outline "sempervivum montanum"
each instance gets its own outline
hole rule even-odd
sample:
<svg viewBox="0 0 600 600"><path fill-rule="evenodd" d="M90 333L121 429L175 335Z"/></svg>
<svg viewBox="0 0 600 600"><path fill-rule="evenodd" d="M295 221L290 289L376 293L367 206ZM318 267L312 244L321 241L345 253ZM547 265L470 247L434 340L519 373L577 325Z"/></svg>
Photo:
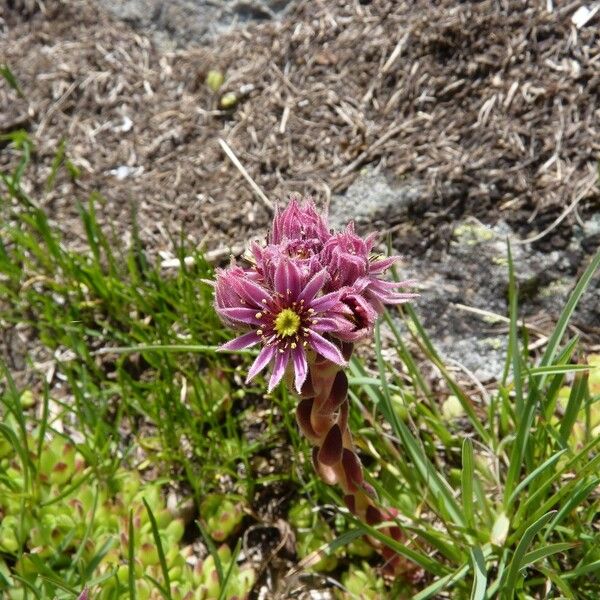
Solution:
<svg viewBox="0 0 600 600"><path fill-rule="evenodd" d="M344 368L352 353L354 343L372 337L376 319L386 305L404 303L416 295L405 291L413 281L392 282L383 280L384 272L397 261L397 257L384 258L373 255L374 234L364 239L357 235L352 224L338 234L330 230L325 217L319 214L311 201L299 202L294 197L285 209L277 212L265 245L251 244L247 268L235 265L217 271L215 290L216 310L224 322L243 333L221 347L227 350L239 350L256 345L261 349L248 374L247 382L268 366L272 365L268 386L269 392L282 380L301 397L297 409L297 421L301 430L313 445L313 462L318 475L329 484L337 484L342 488L347 506L352 513L371 526L393 518L390 512L378 507L375 491L363 478L363 470L348 427L348 381ZM390 548L378 546L385 558L388 573L401 570L403 561ZM398 526L389 526L383 531L398 540L402 537Z"/></svg>

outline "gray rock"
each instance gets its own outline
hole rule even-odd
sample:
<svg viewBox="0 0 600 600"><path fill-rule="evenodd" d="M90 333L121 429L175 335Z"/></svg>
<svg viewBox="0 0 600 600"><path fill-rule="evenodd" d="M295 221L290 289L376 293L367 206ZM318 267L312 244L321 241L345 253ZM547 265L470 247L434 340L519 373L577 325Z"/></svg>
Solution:
<svg viewBox="0 0 600 600"><path fill-rule="evenodd" d="M443 357L457 361L472 371L481 382L496 380L502 376L507 348L507 324L493 315L508 316L508 257L506 237L515 237L509 226L502 221L490 228L470 220L456 225L449 248L439 260L432 260L428 254L408 261L402 269L402 276L419 279L422 284L422 296L416 303L425 326ZM528 245L512 245L511 249L518 283L520 316L527 321L542 317L545 322L541 329L549 329L552 322L556 320L576 283L578 274L588 262L578 243L574 242L567 253L556 251L546 253L534 250ZM600 278L597 274L575 313L574 322L589 326L600 327ZM490 313L477 315L463 308L464 306ZM537 337L533 333L530 340L535 341Z"/></svg>
<svg viewBox="0 0 600 600"><path fill-rule="evenodd" d="M118 18L147 33L152 33L157 42L164 47L183 46L191 42L200 43L210 41L220 34L238 25L254 21L261 21L276 18L283 13L292 0L171 0L167 3L162 0L125 0L118 2L111 0L99 0L100 4Z"/></svg>
<svg viewBox="0 0 600 600"><path fill-rule="evenodd" d="M388 224L405 211L412 204L416 202L423 196L423 186L418 183L408 182L400 186L392 185L384 175L375 169L368 167L363 170L361 174L343 194L333 196L329 208L329 221L334 228L339 229L352 220L359 226L364 225L371 227Z"/></svg>

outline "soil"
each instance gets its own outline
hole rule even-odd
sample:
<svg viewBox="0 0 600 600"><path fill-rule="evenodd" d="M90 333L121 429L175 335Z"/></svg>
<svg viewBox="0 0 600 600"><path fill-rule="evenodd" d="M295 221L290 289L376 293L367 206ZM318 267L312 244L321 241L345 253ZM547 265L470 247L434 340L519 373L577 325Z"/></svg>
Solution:
<svg viewBox="0 0 600 600"><path fill-rule="evenodd" d="M595 20L578 30L570 20L580 1L548 10L546 3L421 1L341 2L336 0L292 2L279 20L265 20L234 28L203 45L194 43L169 52L136 20L121 21L94 2L85 0L33 2L13 0L4 3L0 53L17 77L26 97L22 100L4 84L0 89L0 131L26 126L35 141L34 172L27 184L64 230L70 243L77 244L80 233L75 203L98 191L102 197L100 216L127 237L132 208L136 210L145 244L156 252L171 250L170 233L183 231L189 243L212 250L232 247L263 234L270 213L226 156L217 140L225 138L250 175L273 202L284 201L291 190L314 195L323 205L352 185L365 165L376 165L390 180L416 190L414 201L391 214L394 246L411 257L448 244L447 225L471 215L488 224L503 218L523 237L542 230L570 204L577 204L568 217L538 244L542 251L567 247L577 220L584 221L600 207L600 194L596 182L599 148L600 38ZM82 171L75 183L63 175L48 194L43 189L59 142L67 140L67 157ZM204 84L209 70L220 70L226 79L217 93ZM221 101L228 92L238 98L232 107L222 110ZM4 165L12 159L6 151L1 160ZM171 32L185 40L187 33Z"/></svg>

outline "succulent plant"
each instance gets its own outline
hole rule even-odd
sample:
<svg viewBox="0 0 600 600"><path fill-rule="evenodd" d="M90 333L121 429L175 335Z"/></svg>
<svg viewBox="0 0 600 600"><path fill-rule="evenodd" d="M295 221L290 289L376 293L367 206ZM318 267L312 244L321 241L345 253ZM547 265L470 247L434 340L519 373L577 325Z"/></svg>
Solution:
<svg viewBox="0 0 600 600"><path fill-rule="evenodd" d="M199 562L191 546L182 548L180 544L184 534L185 524L167 509L160 484L142 481L137 472L121 468L103 482L93 480L91 469L71 441L56 434L43 444L40 455L36 457L37 433L33 432L28 441L30 460L25 470L12 446L0 443L0 596L9 600L20 600L24 595L23 578L32 586L45 589L45 595L52 597L55 591L47 580L40 580L40 561L58 577L65 570L72 569L75 555L83 563L82 573L91 566L90 581L100 579L101 583L86 588L87 597L94 600L126 597L129 592L129 551L132 543L134 558L133 566L137 596L140 600L158 600L163 596L149 578L164 583L159 549L148 507L154 518L169 575L172 600L215 600L220 597L241 600L247 597L256 577L252 568L237 566L228 546L222 545L219 551L223 572L230 574L223 596L213 556ZM242 512L239 504L227 498L214 504L211 516L226 538L239 524ZM128 538L130 513L133 527L133 541ZM81 580L80 589L89 582Z"/></svg>
<svg viewBox="0 0 600 600"><path fill-rule="evenodd" d="M296 531L296 550L299 558L304 559L314 553L314 560L307 565L307 569L319 572L330 572L338 567L338 558L336 554L319 551L324 545L333 540L334 536L330 527L318 513L313 511L309 501L302 499L292 506L288 514L289 521Z"/></svg>
<svg viewBox="0 0 600 600"><path fill-rule="evenodd" d="M338 596L344 600L378 600L383 597L385 591L384 586L384 580L364 561L360 567L351 565L347 572L342 576L341 582L346 591L339 591Z"/></svg>
<svg viewBox="0 0 600 600"><path fill-rule="evenodd" d="M200 505L200 518L205 528L214 540L221 542L225 540L231 535L238 530L243 518L243 506L242 502L234 497L221 494L210 494L204 498Z"/></svg>

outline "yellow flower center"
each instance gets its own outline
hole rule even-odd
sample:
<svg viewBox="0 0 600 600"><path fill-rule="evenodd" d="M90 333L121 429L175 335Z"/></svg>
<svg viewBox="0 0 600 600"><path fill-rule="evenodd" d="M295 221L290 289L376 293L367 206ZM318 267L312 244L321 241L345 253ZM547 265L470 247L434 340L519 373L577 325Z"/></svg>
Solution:
<svg viewBox="0 0 600 600"><path fill-rule="evenodd" d="M279 313L275 319L274 326L275 331L282 337L295 335L299 330L301 323L300 316L291 309L287 308Z"/></svg>

